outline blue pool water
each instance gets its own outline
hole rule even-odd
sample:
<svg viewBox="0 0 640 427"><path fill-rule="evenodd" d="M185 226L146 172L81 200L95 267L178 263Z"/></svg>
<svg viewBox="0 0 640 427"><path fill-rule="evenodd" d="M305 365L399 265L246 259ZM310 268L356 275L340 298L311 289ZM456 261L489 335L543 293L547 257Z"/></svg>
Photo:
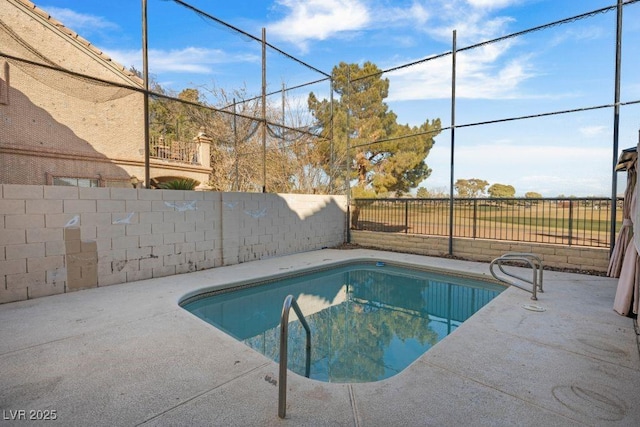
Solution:
<svg viewBox="0 0 640 427"><path fill-rule="evenodd" d="M350 264L269 282L255 286L245 286L208 295L189 298L181 303L182 307L270 358L278 362L279 344L279 323L284 300L289 293L295 297L311 329L311 378L323 381L345 383L378 381L392 376L401 371L506 288L490 282L411 269L378 262ZM302 375L305 371L305 331L292 309L290 317L288 355L290 370Z"/></svg>

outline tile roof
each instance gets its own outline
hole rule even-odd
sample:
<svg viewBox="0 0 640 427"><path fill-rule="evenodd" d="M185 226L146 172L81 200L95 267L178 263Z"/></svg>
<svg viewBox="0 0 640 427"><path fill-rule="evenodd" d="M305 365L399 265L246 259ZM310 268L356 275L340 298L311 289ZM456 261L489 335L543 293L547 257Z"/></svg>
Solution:
<svg viewBox="0 0 640 427"><path fill-rule="evenodd" d="M122 65L115 61L100 49L74 31L67 27L61 22L29 0L14 0L27 10L27 12L33 14L45 19L53 26L73 40L77 41L88 50L99 56L104 61L116 69L122 74L135 83L139 85L144 84L141 78Z"/></svg>

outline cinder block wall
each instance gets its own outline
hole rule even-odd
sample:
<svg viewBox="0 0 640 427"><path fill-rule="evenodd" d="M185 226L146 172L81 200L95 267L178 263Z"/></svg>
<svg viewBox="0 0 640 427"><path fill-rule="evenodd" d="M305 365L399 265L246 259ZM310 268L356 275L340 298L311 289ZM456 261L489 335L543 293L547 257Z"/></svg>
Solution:
<svg viewBox="0 0 640 427"><path fill-rule="evenodd" d="M344 242L346 202L343 196L295 195L201 192L173 190L146 190L107 188L88 188L24 185L0 185L0 303L22 300L71 291L182 273L339 245Z"/></svg>
<svg viewBox="0 0 640 427"><path fill-rule="evenodd" d="M453 241L453 255L470 260L489 262L507 252L524 252L537 254L541 257L544 266L585 270L590 271L606 272L608 268L609 248L594 248L518 242L491 240L456 238ZM447 237L386 233L351 230L351 242L363 246L433 256L446 256L449 252L449 241Z"/></svg>

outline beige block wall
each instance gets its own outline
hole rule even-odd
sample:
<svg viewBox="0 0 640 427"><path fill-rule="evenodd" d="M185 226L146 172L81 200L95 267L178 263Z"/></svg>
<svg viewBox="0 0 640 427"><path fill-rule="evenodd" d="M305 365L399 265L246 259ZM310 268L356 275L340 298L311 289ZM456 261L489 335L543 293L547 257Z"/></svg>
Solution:
<svg viewBox="0 0 640 427"><path fill-rule="evenodd" d="M340 245L344 241L345 231L346 199L340 196L200 192L192 191L10 185L0 185L0 303L27 299L77 290L176 274Z"/></svg>
<svg viewBox="0 0 640 427"><path fill-rule="evenodd" d="M609 259L609 248L594 248L518 242L491 240L456 238L453 242L453 255L464 259L488 262L508 252L522 252L538 254L542 260L544 266L603 272L607 272ZM449 241L448 237L387 233L351 230L351 242L363 246L389 250L433 256L447 256L449 252Z"/></svg>

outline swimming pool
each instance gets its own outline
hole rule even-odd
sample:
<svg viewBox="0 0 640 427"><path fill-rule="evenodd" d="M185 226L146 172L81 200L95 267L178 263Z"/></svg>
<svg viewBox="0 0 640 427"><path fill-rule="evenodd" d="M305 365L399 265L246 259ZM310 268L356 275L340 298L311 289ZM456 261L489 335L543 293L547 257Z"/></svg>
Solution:
<svg viewBox="0 0 640 427"><path fill-rule="evenodd" d="M503 286L477 278L446 274L379 262L360 262L339 265L288 277L203 293L185 298L180 304L183 308L277 362L279 350L279 324L283 302L287 295L294 295L311 329L311 363L310 378L330 382L347 383L376 381L391 377L401 371L505 289ZM288 364L291 371L304 375L306 362L305 347L305 331L292 311L289 326Z"/></svg>

